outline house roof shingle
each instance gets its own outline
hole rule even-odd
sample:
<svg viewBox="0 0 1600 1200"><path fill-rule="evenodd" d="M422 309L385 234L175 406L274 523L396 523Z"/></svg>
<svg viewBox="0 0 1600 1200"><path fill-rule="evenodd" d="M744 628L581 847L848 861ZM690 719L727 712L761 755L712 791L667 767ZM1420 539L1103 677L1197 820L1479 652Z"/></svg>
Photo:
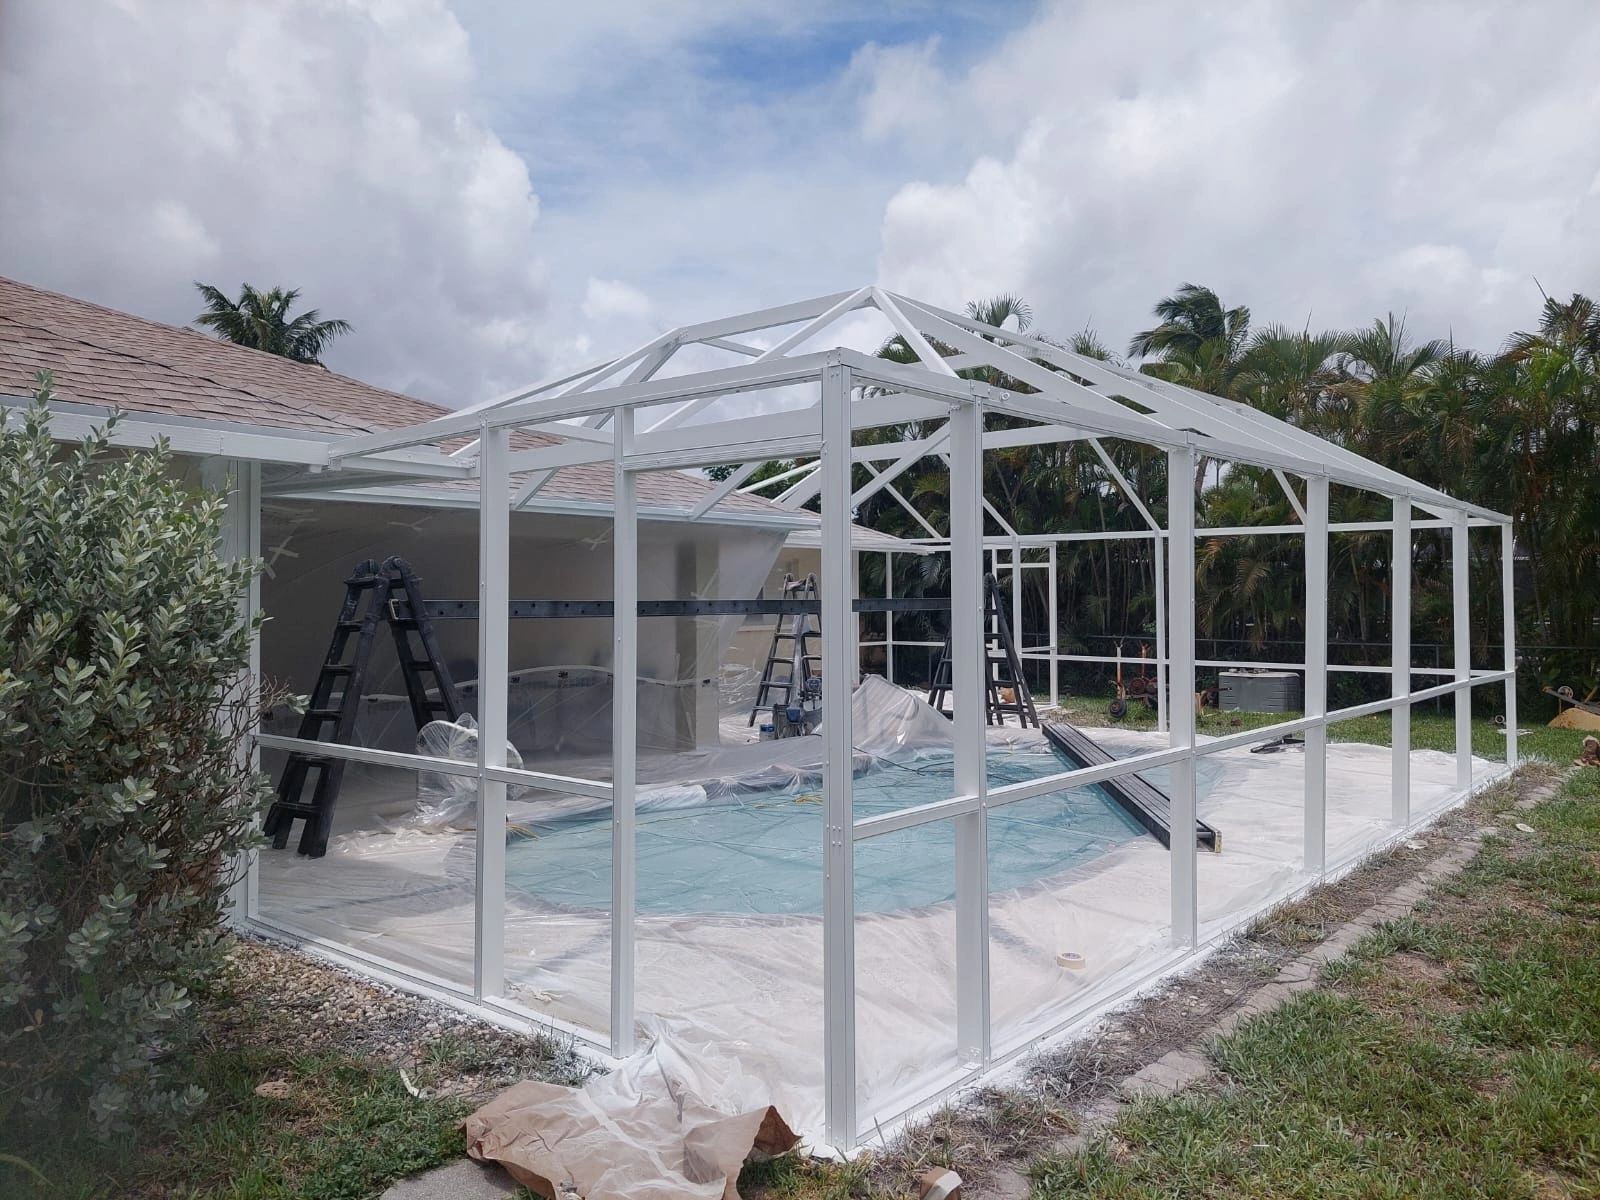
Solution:
<svg viewBox="0 0 1600 1200"><path fill-rule="evenodd" d="M412 425L449 413L443 407L308 364L302 364L9 279L0 276L0 395L29 396L39 370L51 371L57 396L63 401L140 412L306 431L330 437ZM609 503L612 497L611 468L601 463L563 467L539 493L548 499ZM708 482L676 470L644 473L638 482L643 503L689 509L709 492ZM756 497L731 494L718 511L791 515ZM520 432L516 438L521 446L557 444L561 438Z"/></svg>

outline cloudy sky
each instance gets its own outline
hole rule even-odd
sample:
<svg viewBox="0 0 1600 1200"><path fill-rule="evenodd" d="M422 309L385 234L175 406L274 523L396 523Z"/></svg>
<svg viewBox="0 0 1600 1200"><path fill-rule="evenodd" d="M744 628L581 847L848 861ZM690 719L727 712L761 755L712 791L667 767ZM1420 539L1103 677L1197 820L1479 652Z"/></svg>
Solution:
<svg viewBox="0 0 1600 1200"><path fill-rule="evenodd" d="M198 311L191 281L297 285L312 304L357 326L329 355L332 367L449 404L461 404L632 345L668 326L874 281L946 305L1009 290L1028 298L1042 327L1063 335L1090 323L1118 348L1178 282L1204 282L1265 320L1338 327L1394 309L1421 331L1487 349L1534 320L1540 293L1600 292L1600 5L1588 0L1506 3L1112 3L849 3L593 0L575 6L493 0L298 0L246 5L177 0L5 0L0 22L0 273L180 324Z"/></svg>

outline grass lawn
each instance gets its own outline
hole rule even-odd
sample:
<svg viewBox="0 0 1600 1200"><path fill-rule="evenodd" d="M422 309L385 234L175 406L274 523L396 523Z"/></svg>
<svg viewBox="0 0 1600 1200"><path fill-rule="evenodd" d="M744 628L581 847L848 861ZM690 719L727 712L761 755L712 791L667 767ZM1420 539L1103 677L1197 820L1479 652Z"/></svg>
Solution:
<svg viewBox="0 0 1600 1200"><path fill-rule="evenodd" d="M406 1175L462 1155L461 1118L513 1079L534 1077L573 1081L584 1071L566 1044L547 1038L525 1038L444 1017L425 1003L381 992L321 964L253 943L242 943L226 981L198 1005L204 1036L186 1069L210 1095L202 1113L176 1130L138 1132L101 1145L72 1127L29 1130L15 1121L0 1129L0 1196L10 1200L94 1200L113 1197L341 1200L375 1196ZM413 1096L405 1080L424 1094Z"/></svg>
<svg viewBox="0 0 1600 1200"><path fill-rule="evenodd" d="M1519 756L1566 764L1578 757L1584 733L1550 728L1541 720L1519 722ZM1123 727L1145 730L1155 729L1155 713L1141 705L1131 705L1127 717L1115 722L1108 717L1105 702L1075 699L1059 710L1071 723L1092 727ZM1454 714L1419 707L1412 715L1412 749L1455 750ZM1208 709L1198 718L1197 731L1205 736L1220 736L1298 718L1300 713L1271 714L1227 712ZM1340 722L1330 728L1331 741L1390 745L1391 723L1388 713ZM1488 760L1503 761L1506 754L1504 730L1487 720L1477 719L1472 723L1473 753Z"/></svg>
<svg viewBox="0 0 1600 1200"><path fill-rule="evenodd" d="M1031 1166L1036 1197L1523 1197L1600 1196L1600 772L1585 771L1568 783L1560 796L1528 812L1512 809L1495 817L1499 829L1465 870L1439 886L1417 914L1381 927L1325 972L1323 984L1211 1045L1217 1082L1130 1106L1109 1132L1076 1153L1046 1157Z"/></svg>

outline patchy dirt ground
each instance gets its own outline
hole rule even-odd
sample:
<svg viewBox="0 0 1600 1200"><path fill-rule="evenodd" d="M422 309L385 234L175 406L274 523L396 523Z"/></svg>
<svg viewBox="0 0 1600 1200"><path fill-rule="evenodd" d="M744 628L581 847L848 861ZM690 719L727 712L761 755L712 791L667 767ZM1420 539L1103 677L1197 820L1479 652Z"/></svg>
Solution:
<svg viewBox="0 0 1600 1200"><path fill-rule="evenodd" d="M302 1054L330 1052L411 1071L427 1067L430 1095L480 1100L513 1083L532 1078L575 1084L594 1068L575 1051L571 1038L552 1032L531 1036L499 1028L436 1002L403 993L345 971L335 965L279 943L238 936L230 951L228 979L222 993L205 1011L212 1037L238 1047L291 1041Z"/></svg>

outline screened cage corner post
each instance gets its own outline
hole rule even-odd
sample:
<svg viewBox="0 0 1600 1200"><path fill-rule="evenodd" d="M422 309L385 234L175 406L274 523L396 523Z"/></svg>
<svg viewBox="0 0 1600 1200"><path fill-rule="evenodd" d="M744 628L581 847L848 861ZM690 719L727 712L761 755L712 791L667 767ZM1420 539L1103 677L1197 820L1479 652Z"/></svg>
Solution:
<svg viewBox="0 0 1600 1200"><path fill-rule="evenodd" d="M1170 733L1171 697L1169 693L1170 662L1169 657L1168 597L1167 590L1169 548L1172 540L1167 532L1157 527L1151 540L1155 613L1155 639L1157 718L1157 732Z"/></svg>
<svg viewBox="0 0 1600 1200"><path fill-rule="evenodd" d="M507 784L489 777L489 770L507 766L506 746L508 733L510 496L509 435L506 428L484 422L479 430L479 486L478 757L478 809L476 820L474 955L474 996L479 1000L501 996L505 989L504 954L506 818Z"/></svg>
<svg viewBox="0 0 1600 1200"><path fill-rule="evenodd" d="M1391 698L1401 700L1391 711L1391 823L1398 827L1409 825L1410 818L1411 689L1412 646L1411 641L1412 527L1412 501L1408 495L1393 498L1393 521L1391 579Z"/></svg>
<svg viewBox="0 0 1600 1200"><path fill-rule="evenodd" d="M978 399L956 404L949 421L950 564L954 779L955 795L976 797L976 808L955 817L957 1036L957 1054L964 1065L986 1068L991 1058L985 707L984 663L986 648L984 583L981 574L983 543L983 410Z"/></svg>
<svg viewBox="0 0 1600 1200"><path fill-rule="evenodd" d="M1307 475L1304 546L1306 594L1304 715L1314 721L1305 731L1305 766L1303 868L1308 875L1321 876L1326 868L1328 642L1329 514L1329 480L1325 474Z"/></svg>
<svg viewBox="0 0 1600 1200"><path fill-rule="evenodd" d="M1052 708L1060 706L1059 608L1058 551L1058 543L1053 539L1048 545L1047 607L1048 621L1046 633L1049 670L1049 703Z"/></svg>
<svg viewBox="0 0 1600 1200"><path fill-rule="evenodd" d="M885 611L885 677L889 683L894 684L895 674L894 614L892 608ZM893 599L894 594L893 577L893 551L885 551L883 556L884 562L884 599Z"/></svg>
<svg viewBox="0 0 1600 1200"><path fill-rule="evenodd" d="M823 636L824 787L823 978L825 1133L829 1144L843 1151L853 1147L856 1139L855 960L854 925L854 821L852 791L853 736L851 707L857 652L846 632L854 628L850 497L853 465L850 368L833 362L821 371L821 621Z"/></svg>
<svg viewBox="0 0 1600 1200"><path fill-rule="evenodd" d="M1468 574L1469 554L1469 515L1465 508L1454 508L1449 513L1451 554L1453 654L1454 681L1461 685L1455 691L1455 736L1456 782L1459 790L1468 790L1472 783L1472 736L1471 717L1472 703L1470 657L1470 587Z"/></svg>
<svg viewBox="0 0 1600 1200"><path fill-rule="evenodd" d="M252 461L209 456L202 462L201 477L205 487L224 494L226 506L217 552L224 561L258 560L261 554L260 501L261 492L260 463ZM249 724L247 739L236 748L236 761L240 769L254 775L260 771L260 749L255 737L259 732L259 691L261 680L261 651L259 630L251 634L248 661L235 684L247 703L253 704L256 712ZM228 921L238 923L253 920L259 913L258 864L256 849L247 847L227 868L231 881L227 902ZM239 599L239 616L244 621L253 621L261 608L260 571L255 571Z"/></svg>
<svg viewBox="0 0 1600 1200"><path fill-rule="evenodd" d="M1500 549L1501 554L1503 642L1503 669L1509 674L1504 684L1505 726L1506 745L1505 762L1507 770L1514 769L1518 764L1517 658L1516 647L1514 530L1512 522L1508 520L1501 525Z"/></svg>
<svg viewBox="0 0 1600 1200"><path fill-rule="evenodd" d="M1170 848L1171 896L1171 938L1177 948L1192 948L1198 944L1198 870L1195 828L1197 804L1195 758L1196 679L1195 652L1195 586L1196 580L1194 471L1196 455L1192 444L1168 450L1168 507L1171 598L1169 608L1172 702L1169 720L1169 745L1188 751L1171 765Z"/></svg>
<svg viewBox="0 0 1600 1200"><path fill-rule="evenodd" d="M624 405L613 413L613 592L612 755L613 778L610 949L610 1036L612 1056L623 1058L634 1050L635 1007L636 807L638 692L638 543L637 476L627 462L635 436L635 409Z"/></svg>

